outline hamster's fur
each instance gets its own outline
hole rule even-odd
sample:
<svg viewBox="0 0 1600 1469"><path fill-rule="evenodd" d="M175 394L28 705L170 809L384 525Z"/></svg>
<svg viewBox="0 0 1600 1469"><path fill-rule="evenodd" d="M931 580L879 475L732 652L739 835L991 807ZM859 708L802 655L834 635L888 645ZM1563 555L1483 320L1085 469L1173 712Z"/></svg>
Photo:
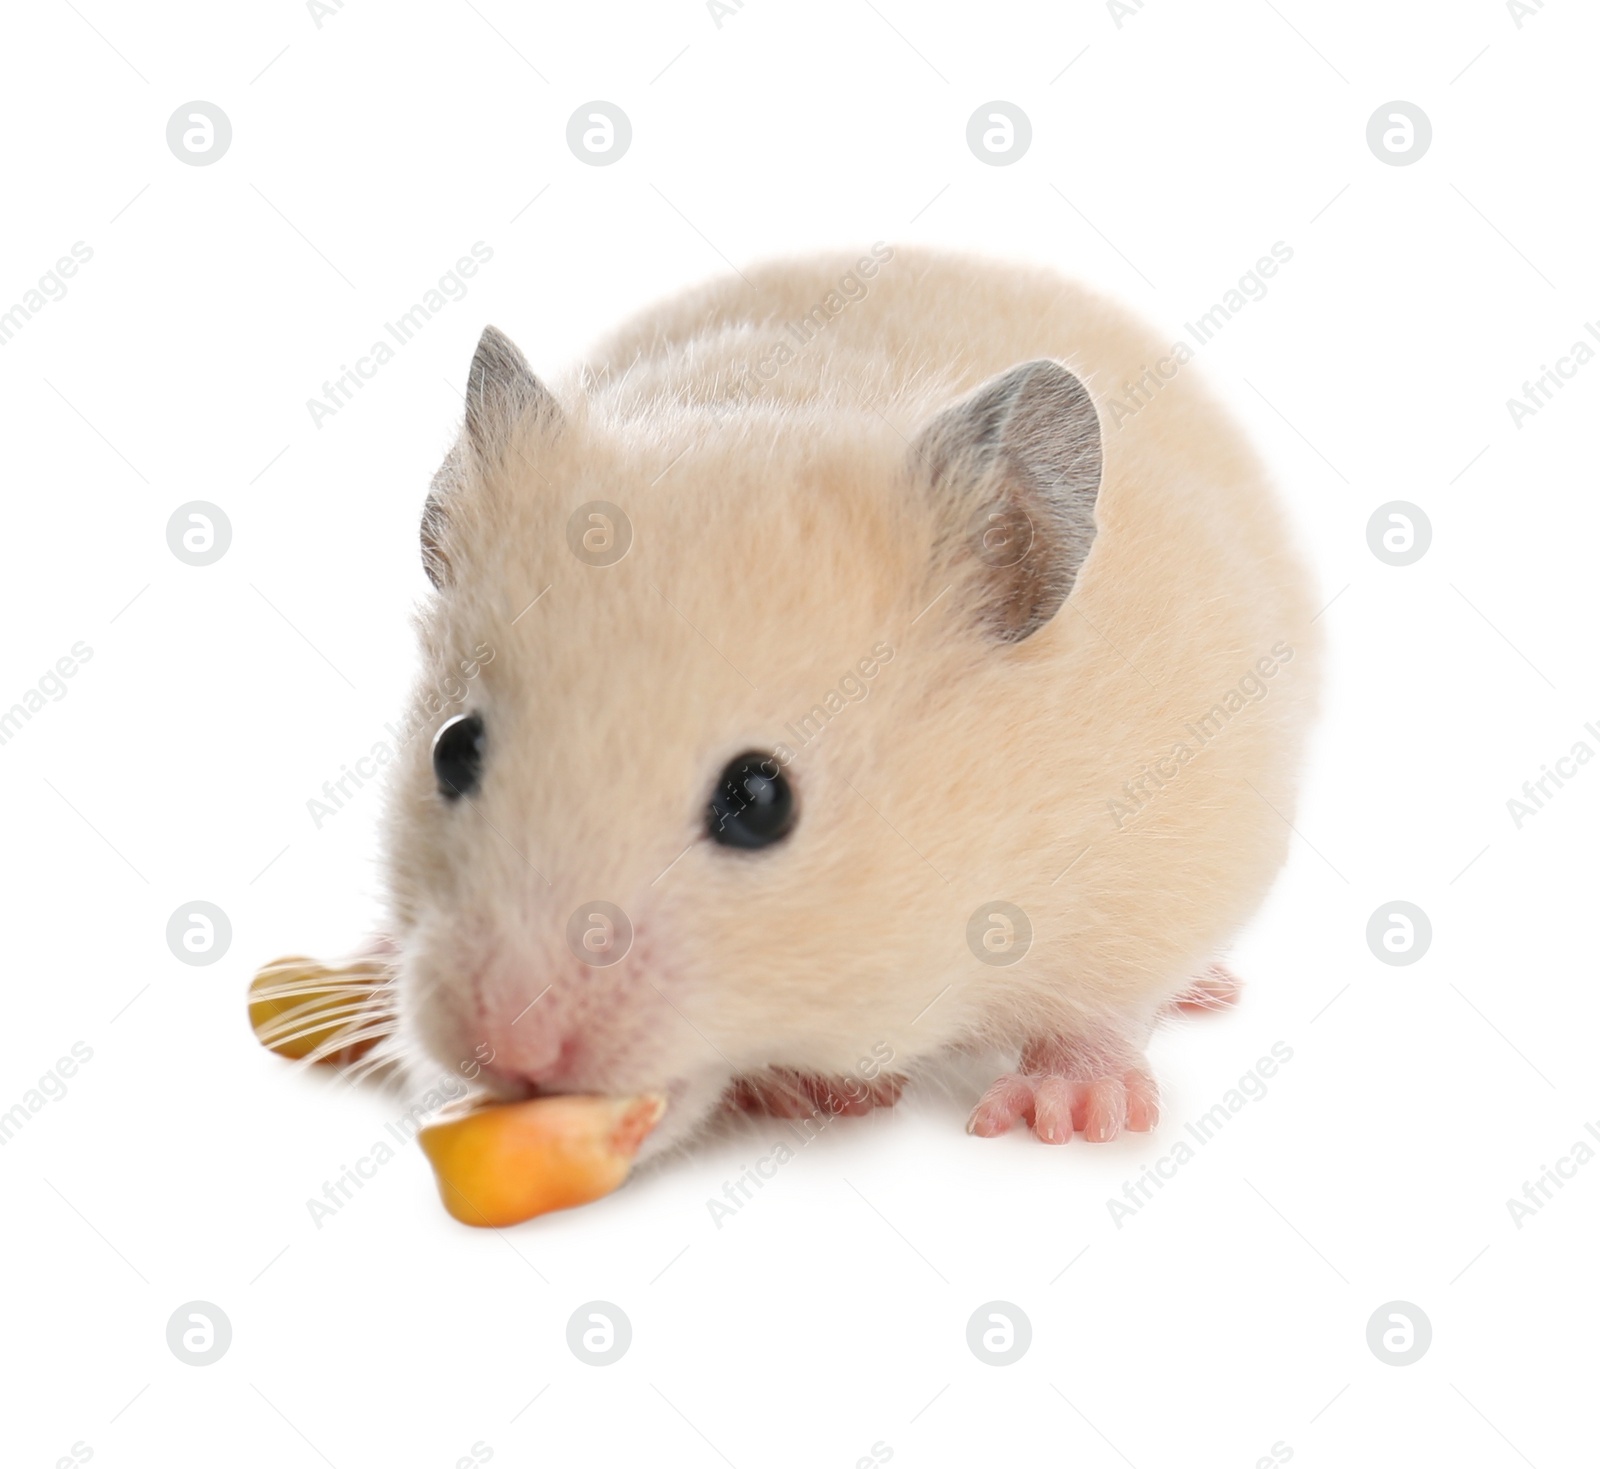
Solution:
<svg viewBox="0 0 1600 1469"><path fill-rule="evenodd" d="M471 365L466 428L436 478L423 521L425 560L439 591L421 615L420 736L404 748L389 808L387 862L403 1033L448 1067L492 1056L485 1074L498 1092L664 1093L670 1107L649 1151L686 1139L727 1099L839 1093L841 1077L888 1101L901 1077L954 1052L997 1047L1020 1057L973 1113L973 1130L997 1133L1020 1119L1049 1142L1152 1125L1156 1103L1142 1053L1158 1014L1192 989L1255 908L1284 857L1319 661L1309 587L1260 464L1187 362L1172 370L1169 345L1118 307L1050 271L880 244L869 254L780 262L717 281L642 313L551 389L492 328ZM773 752L794 790L799 819L785 841L748 853L709 840L705 810L720 771L743 751ZM484 720L481 787L461 801L443 798L427 746L445 717L470 711ZM582 962L567 935L601 899L631 920L631 948L605 967ZM632 536L626 555L607 566L579 558L568 535L625 531L574 513L596 501L622 509ZM1020 565L982 539L993 524L1031 544Z"/></svg>

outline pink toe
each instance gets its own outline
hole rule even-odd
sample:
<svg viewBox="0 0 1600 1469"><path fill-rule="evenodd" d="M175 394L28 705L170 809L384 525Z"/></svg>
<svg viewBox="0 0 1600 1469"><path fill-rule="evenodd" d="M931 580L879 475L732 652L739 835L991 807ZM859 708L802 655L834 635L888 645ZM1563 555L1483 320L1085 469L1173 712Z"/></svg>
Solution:
<svg viewBox="0 0 1600 1469"><path fill-rule="evenodd" d="M1089 1085L1084 1133L1090 1141L1103 1142L1116 1138L1122 1130L1126 1101L1125 1089L1121 1081L1115 1078L1100 1078Z"/></svg>
<svg viewBox="0 0 1600 1469"><path fill-rule="evenodd" d="M1010 1130L1014 1119L1009 1115L980 1105L970 1117L967 1128L969 1134L981 1137L994 1137L1003 1135Z"/></svg>
<svg viewBox="0 0 1600 1469"><path fill-rule="evenodd" d="M1126 1116L1128 1130L1135 1132L1148 1132L1155 1126L1159 1118L1159 1102L1157 1089L1153 1078L1138 1072L1129 1072L1124 1079L1126 1090Z"/></svg>
<svg viewBox="0 0 1600 1469"><path fill-rule="evenodd" d="M1029 1115L1033 1107L1033 1090L1022 1078L1011 1076L997 1079L989 1088L974 1110L968 1124L969 1133L986 1137L998 1136L1008 1132L1015 1123Z"/></svg>
<svg viewBox="0 0 1600 1469"><path fill-rule="evenodd" d="M1063 1144L1071 1141L1074 1131L1072 1108L1074 1087L1063 1078L1048 1076L1036 1082L1034 1092L1034 1130L1040 1140L1048 1144Z"/></svg>

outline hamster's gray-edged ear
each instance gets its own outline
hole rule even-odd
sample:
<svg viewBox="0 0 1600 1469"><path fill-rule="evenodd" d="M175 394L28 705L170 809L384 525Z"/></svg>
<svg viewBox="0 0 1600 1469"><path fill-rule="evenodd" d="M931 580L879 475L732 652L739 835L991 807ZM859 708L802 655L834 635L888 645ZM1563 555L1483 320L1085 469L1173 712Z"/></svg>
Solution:
<svg viewBox="0 0 1600 1469"><path fill-rule="evenodd" d="M531 412L550 424L559 419L560 411L555 399L534 374L516 345L494 326L487 326L481 335L470 366L466 394L466 437L481 460L489 463L499 455L511 431Z"/></svg>
<svg viewBox="0 0 1600 1469"><path fill-rule="evenodd" d="M446 539L451 509L465 491L470 458L485 466L498 460L515 429L531 414L548 428L558 424L562 415L554 397L537 378L514 343L495 327L488 325L482 333L469 368L464 433L433 478L422 515L420 532L423 566L434 587L442 589L451 581Z"/></svg>
<svg viewBox="0 0 1600 1469"><path fill-rule="evenodd" d="M441 590L451 581L450 566L445 545L449 504L458 497L462 474L462 451L459 441L449 452L433 478L423 510L420 525L421 556L425 572L435 588Z"/></svg>
<svg viewBox="0 0 1600 1469"><path fill-rule="evenodd" d="M973 613L985 633L1001 643L1021 642L1049 621L1069 596L1096 534L1095 504L1102 477L1102 441L1095 406L1081 380L1056 361L1041 358L1007 370L936 416L916 438L916 468L946 520L937 551L956 570L963 570Z"/></svg>

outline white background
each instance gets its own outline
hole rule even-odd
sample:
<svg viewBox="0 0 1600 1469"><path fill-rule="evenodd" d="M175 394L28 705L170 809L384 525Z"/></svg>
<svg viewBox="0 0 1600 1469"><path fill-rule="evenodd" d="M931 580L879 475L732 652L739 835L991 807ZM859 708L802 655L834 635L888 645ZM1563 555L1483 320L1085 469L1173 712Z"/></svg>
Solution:
<svg viewBox="0 0 1600 1469"><path fill-rule="evenodd" d="M1587 1166L1519 1230L1505 1203L1600 1121L1592 942L1594 764L1517 830L1505 803L1600 720L1593 646L1595 364L1518 429L1505 403L1597 318L1593 7L1556 0L1518 27L1502 3L1149 2L1118 27L1103 4L748 3L719 26L692 0L633 6L351 2L318 27L300 4L134 6L50 0L8 18L0 307L13 303L79 239L94 258L0 350L6 489L0 706L9 707L80 639L94 656L0 752L9 974L0 1046L0 1111L79 1041L94 1057L3 1149L3 1461L46 1467L80 1443L102 1465L450 1466L480 1443L502 1463L852 1466L880 1443L903 1465L1253 1466L1278 1444L1299 1465L1567 1465L1592 1454L1598 1166ZM282 952L343 953L377 921L376 790L315 831L305 804L400 713L414 659L407 613L425 591L415 541L425 485L455 431L471 345L492 320L551 374L637 306L762 255L874 241L949 245L1051 264L1113 292L1175 336L1280 239L1294 260L1201 354L1202 369L1271 459L1318 576L1330 649L1329 690L1289 867L1234 956L1251 985L1237 1012L1173 1025L1155 1046L1166 1116L1156 1135L1099 1148L965 1137L965 1096L927 1096L827 1132L719 1230L705 1201L782 1135L772 1123L647 1173L603 1203L496 1235L450 1222L413 1147L318 1230L305 1200L374 1144L403 1101L301 1073L254 1046L242 999L255 965ZM305 402L479 239L494 259L346 409L315 428ZM1277 1041L1294 1051L1269 1088L1121 1229L1106 1205ZM635 137L619 164L589 168L566 148L567 117L594 97L625 109ZM1027 111L1035 137L1020 163L990 168L966 148L968 116L996 97ZM210 968L179 964L163 937L172 911L202 898L231 916L232 947ZM634 1344L616 1366L584 1366L565 1345L568 1315L598 1298L627 1312ZM164 539L171 511L198 498L226 510L234 543L213 567L182 565ZM1410 568L1380 564L1365 541L1372 510L1400 498L1426 510L1434 545ZM1432 949L1412 967L1382 965L1364 941L1372 911L1401 898L1429 913ZM1367 118L1392 98L1421 106L1435 135L1420 163L1386 167L1366 145ZM193 98L225 110L234 141L214 165L186 167L166 147L167 118ZM980 1364L965 1342L969 1315L996 1298L1027 1313L1033 1346L1013 1367ZM198 1298L232 1320L231 1350L205 1369L178 1362L164 1340L171 1312ZM1434 1340L1414 1366L1381 1363L1365 1342L1368 1317L1395 1299L1421 1307Z"/></svg>

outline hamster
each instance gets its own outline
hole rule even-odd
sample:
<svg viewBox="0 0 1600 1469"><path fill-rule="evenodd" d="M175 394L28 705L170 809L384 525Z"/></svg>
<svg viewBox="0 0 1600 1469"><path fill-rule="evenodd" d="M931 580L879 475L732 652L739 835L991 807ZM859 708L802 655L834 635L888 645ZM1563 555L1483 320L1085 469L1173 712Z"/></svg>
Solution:
<svg viewBox="0 0 1600 1469"><path fill-rule="evenodd" d="M563 1092L660 1093L669 1105L646 1154L687 1142L722 1108L864 1110L952 1056L997 1052L1009 1058L967 1124L987 1136L1021 1125L1050 1144L1153 1127L1159 1101L1143 1052L1160 1015L1174 1004L1225 1001L1235 986L1216 960L1258 904L1285 856L1303 747L1316 704L1318 649L1308 582L1260 464L1187 358L1115 305L1047 270L877 244L866 254L777 262L688 291L624 325L579 369L547 386L506 336L487 328L470 366L464 428L434 480L422 517L423 562L436 591L419 617L423 669L387 809L386 842L399 1048L475 1074L502 1099Z"/></svg>

